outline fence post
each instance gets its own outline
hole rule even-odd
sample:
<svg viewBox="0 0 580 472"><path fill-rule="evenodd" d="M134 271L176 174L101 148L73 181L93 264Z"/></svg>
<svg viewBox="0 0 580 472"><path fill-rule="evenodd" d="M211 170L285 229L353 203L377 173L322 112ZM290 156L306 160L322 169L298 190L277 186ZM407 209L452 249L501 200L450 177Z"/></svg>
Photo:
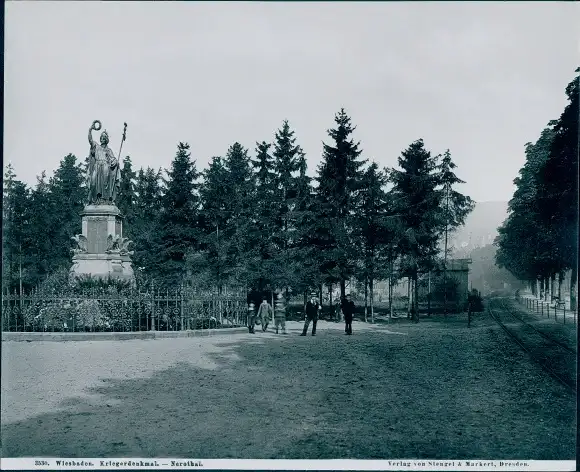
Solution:
<svg viewBox="0 0 580 472"><path fill-rule="evenodd" d="M151 284L151 331L155 331L155 296L153 284Z"/></svg>
<svg viewBox="0 0 580 472"><path fill-rule="evenodd" d="M563 312L564 317L564 321L565 323L566 313L566 308L564 303Z"/></svg>
<svg viewBox="0 0 580 472"><path fill-rule="evenodd" d="M171 314L169 311L169 296L168 287L166 290L166 305L165 309L166 325L166 331L168 331L171 320Z"/></svg>

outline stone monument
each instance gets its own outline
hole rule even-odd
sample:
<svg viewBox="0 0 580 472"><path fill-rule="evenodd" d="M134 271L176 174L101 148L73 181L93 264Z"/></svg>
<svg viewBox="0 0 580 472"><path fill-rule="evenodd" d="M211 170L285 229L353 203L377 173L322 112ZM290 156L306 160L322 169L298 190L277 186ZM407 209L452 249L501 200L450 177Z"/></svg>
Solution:
<svg viewBox="0 0 580 472"><path fill-rule="evenodd" d="M99 131L101 127L101 121L95 120L89 130L88 138L90 146L87 175L88 199L87 204L81 214L82 222L82 233L72 238L75 243L72 260L73 264L70 270L71 280L78 276L89 275L96 278L107 279L111 278L134 282L134 275L130 257L134 252L129 250L129 246L132 242L123 237L122 216L115 202L120 184L120 165L113 152L108 146L109 138L106 129L101 133L99 145L92 139L92 130ZM126 122L119 155L126 137Z"/></svg>

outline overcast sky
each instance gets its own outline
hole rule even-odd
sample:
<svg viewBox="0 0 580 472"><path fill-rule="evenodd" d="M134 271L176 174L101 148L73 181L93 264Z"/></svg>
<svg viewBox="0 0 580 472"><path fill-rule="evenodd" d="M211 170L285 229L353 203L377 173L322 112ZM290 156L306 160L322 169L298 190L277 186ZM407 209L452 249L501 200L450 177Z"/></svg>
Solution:
<svg viewBox="0 0 580 472"><path fill-rule="evenodd" d="M566 104L565 89L579 63L579 6L573 3L467 3L346 3L282 2L278 3L124 2L7 2L5 21L5 88L4 159L13 163L18 177L31 185L43 169L50 175L69 151L83 159L88 153L87 131L93 120L100 119L111 136L111 147L117 155L124 121L129 125L122 155L131 155L135 167L169 167L179 141L189 142L199 170L206 167L212 155L222 155L237 140L255 155L255 141L270 141L284 119L288 119L307 155L310 175L314 173L335 114L343 106L352 119L365 156L386 167L397 166L397 157L414 139L423 138L428 149L437 154L449 148L458 167L458 175L468 182L461 189L477 201L508 200L514 191L512 181L524 161L524 143L536 140L549 120L558 118Z"/></svg>

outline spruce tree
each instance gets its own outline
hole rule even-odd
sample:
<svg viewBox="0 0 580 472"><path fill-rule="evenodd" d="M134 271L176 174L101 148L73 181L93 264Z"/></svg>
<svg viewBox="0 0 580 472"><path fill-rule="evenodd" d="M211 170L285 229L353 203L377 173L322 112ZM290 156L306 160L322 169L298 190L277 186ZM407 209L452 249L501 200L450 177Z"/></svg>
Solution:
<svg viewBox="0 0 580 472"><path fill-rule="evenodd" d="M200 201L201 205L200 216L200 226L202 233L200 240L200 246L201 254L195 258L195 267L190 264L190 269L195 273L208 272L202 276L209 284L217 286L219 294L221 293L223 285L227 283L228 275L224 269L226 258L227 248L231 242L227 238L227 224L229 220L229 207L231 195L228 191L226 183L229 175L222 157L214 156L208 167L203 173L203 181L200 187Z"/></svg>
<svg viewBox="0 0 580 472"><path fill-rule="evenodd" d="M275 134L275 139L273 155L275 159L274 165L277 207L276 208L277 232L276 230L275 240L281 251L286 251L291 244L292 223L291 223L296 194L296 177L295 173L299 170L299 161L302 151L300 146L296 145L295 133L290 127L288 120L284 120L282 126Z"/></svg>
<svg viewBox="0 0 580 472"><path fill-rule="evenodd" d="M194 161L191 160L190 148L189 144L180 142L174 159L168 174L165 191L161 198L161 211L158 222L158 237L160 244L158 248L151 248L158 253L157 270L162 283L171 286L181 283L186 272L186 254L197 247L199 239L197 228L198 202L196 181L198 177Z"/></svg>
<svg viewBox="0 0 580 472"><path fill-rule="evenodd" d="M388 206L387 195L385 191L386 179L384 172L380 171L376 163L372 162L363 175L361 188L357 203L355 234L360 242L358 247L362 249L362 271L361 275L365 285L370 293L370 304L371 318L374 323L374 300L373 296L374 282L378 275L381 262L380 256L384 253L385 246L390 242L388 220Z"/></svg>
<svg viewBox="0 0 580 472"><path fill-rule="evenodd" d="M3 286L9 287L12 274L12 259L11 246L9 246L8 233L10 231L11 213L12 204L11 199L12 194L16 177L12 164L8 162L3 180L2 219L2 278Z"/></svg>
<svg viewBox="0 0 580 472"><path fill-rule="evenodd" d="M5 175L3 202L3 210L4 216L3 227L3 287L9 290L18 289L20 292L23 257L27 249L26 245L27 239L29 208L29 190L25 184L17 179L12 167L9 166Z"/></svg>
<svg viewBox="0 0 580 472"><path fill-rule="evenodd" d="M258 277L257 288L262 291L272 283L273 275L276 270L275 258L279 253L275 250L273 239L276 228L275 222L276 212L276 175L274 171L274 160L269 151L271 144L263 142L256 144L256 159L252 161L256 183L255 214L256 223L254 229L254 236L257 240L258 255L254 269Z"/></svg>
<svg viewBox="0 0 580 472"><path fill-rule="evenodd" d="M85 205L87 194L85 182L85 176L83 172L82 163L78 163L75 155L69 154L60 162L59 167L49 181L49 198L52 211L50 227L46 230L52 244L51 270L70 267L71 262L71 238L81 232L81 213Z"/></svg>
<svg viewBox="0 0 580 472"><path fill-rule="evenodd" d="M28 220L29 223L26 238L26 251L23 258L25 262L27 276L26 277L26 286L35 286L48 276L55 266L52 260L52 245L50 239L46 237L47 229L51 227L53 214L53 210L49 193L50 189L46 177L44 170L41 175L37 177L37 183L30 195L29 215Z"/></svg>
<svg viewBox="0 0 580 472"><path fill-rule="evenodd" d="M135 187L134 220L131 226L131 234L134 245L133 265L139 278L142 274L150 280L158 276L156 264L157 260L156 248L161 244L157 233L159 216L161 212L161 197L162 193L161 182L161 171L149 167L145 171L142 167L139 171Z"/></svg>
<svg viewBox="0 0 580 472"><path fill-rule="evenodd" d="M341 296L345 296L346 280L353 275L358 255L356 246L353 242L352 233L356 196L360 189L362 176L361 168L366 161L358 160L361 154L360 143L355 143L350 136L356 128L351 125L351 121L343 108L335 117L336 128L328 131L329 136L334 140L333 145L323 143L323 161L319 166L317 180L318 184L316 205L317 241L322 259L321 270L329 283L338 280L340 284Z"/></svg>
<svg viewBox="0 0 580 472"><path fill-rule="evenodd" d="M257 242L256 227L257 218L255 212L255 185L248 150L236 142L228 149L225 159L226 178L224 188L225 194L227 198L225 215L227 221L223 235L227 244L224 268L227 270L227 276L241 283L252 284L256 282L252 267L259 256L255 244Z"/></svg>
<svg viewBox="0 0 580 472"><path fill-rule="evenodd" d="M437 189L439 182L439 176L437 172L437 160L425 149L423 140L419 139L411 144L397 160L401 169L392 169L389 174L393 184L393 195L396 200L395 209L400 216L405 236L401 239L399 249L404 257L405 263L404 271L408 274L413 284L413 303L410 310L418 322L418 276L420 272L430 270L433 266L438 250L437 245L442 225L441 220L441 194Z"/></svg>
<svg viewBox="0 0 580 472"><path fill-rule="evenodd" d="M319 267L319 263L314 246L311 243L311 238L310 229L316 227L314 220L314 195L311 183L311 179L307 174L307 165L304 153L301 153L299 159L299 175L297 179L296 192L296 199L293 222L296 232L295 242L291 250L291 258L294 262L296 266L295 290L299 293L303 293L306 301L308 290L319 286L322 281L320 277Z"/></svg>

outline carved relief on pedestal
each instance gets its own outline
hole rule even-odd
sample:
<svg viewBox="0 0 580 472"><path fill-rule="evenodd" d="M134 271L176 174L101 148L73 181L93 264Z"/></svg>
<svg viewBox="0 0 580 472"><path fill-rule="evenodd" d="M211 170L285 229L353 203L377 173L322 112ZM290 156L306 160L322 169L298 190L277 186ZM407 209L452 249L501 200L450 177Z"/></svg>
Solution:
<svg viewBox="0 0 580 472"><path fill-rule="evenodd" d="M71 238L75 243L75 247L70 250L75 254L75 255L81 253L87 253L88 249L88 241L87 239L84 235L80 234Z"/></svg>
<svg viewBox="0 0 580 472"><path fill-rule="evenodd" d="M134 251L129 251L129 245L133 243L132 241L127 238L124 238L119 235L115 236L109 235L107 239L107 248L105 252L108 254L117 254L125 256L129 255L133 255Z"/></svg>

